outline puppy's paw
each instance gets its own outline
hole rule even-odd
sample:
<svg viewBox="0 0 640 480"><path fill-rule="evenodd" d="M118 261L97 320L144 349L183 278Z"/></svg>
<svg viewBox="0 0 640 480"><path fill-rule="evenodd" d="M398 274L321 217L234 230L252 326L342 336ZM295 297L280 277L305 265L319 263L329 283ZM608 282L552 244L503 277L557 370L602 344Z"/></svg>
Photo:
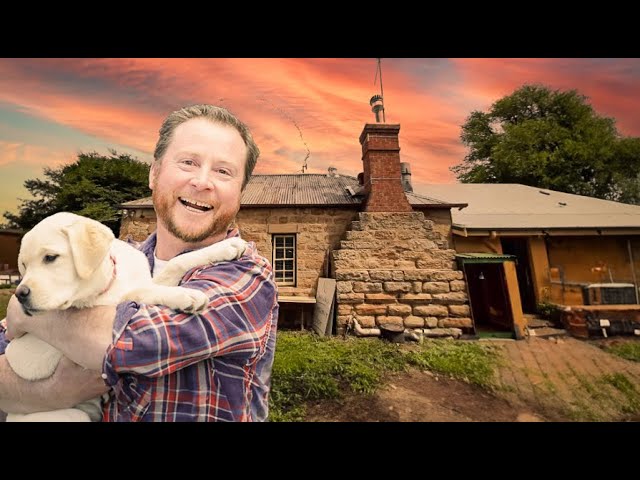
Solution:
<svg viewBox="0 0 640 480"><path fill-rule="evenodd" d="M221 252L221 258L217 261L229 261L237 259L241 257L245 252L247 248L247 242L239 238L235 237L223 241L224 247Z"/></svg>
<svg viewBox="0 0 640 480"><path fill-rule="evenodd" d="M203 292L198 290L186 288L182 288L183 292L183 297L176 307L179 310L188 313L195 313L203 311L207 306L209 302L208 296Z"/></svg>
<svg viewBox="0 0 640 480"><path fill-rule="evenodd" d="M179 265L175 264L169 264L157 275L153 277L153 283L158 285L171 286L178 286L187 270Z"/></svg>

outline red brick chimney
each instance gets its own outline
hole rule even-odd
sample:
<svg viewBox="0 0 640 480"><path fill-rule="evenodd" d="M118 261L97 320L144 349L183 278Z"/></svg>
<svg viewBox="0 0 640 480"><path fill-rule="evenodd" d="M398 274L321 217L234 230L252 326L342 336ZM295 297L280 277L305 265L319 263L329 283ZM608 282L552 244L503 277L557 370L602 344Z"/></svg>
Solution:
<svg viewBox="0 0 640 480"><path fill-rule="evenodd" d="M364 205L364 212L409 212L413 210L407 199L403 188L401 172L399 140L398 136L400 128L400 124L391 124L377 123L375 124L366 124L360 138L360 142L362 146L364 171L364 187L366 198Z"/></svg>

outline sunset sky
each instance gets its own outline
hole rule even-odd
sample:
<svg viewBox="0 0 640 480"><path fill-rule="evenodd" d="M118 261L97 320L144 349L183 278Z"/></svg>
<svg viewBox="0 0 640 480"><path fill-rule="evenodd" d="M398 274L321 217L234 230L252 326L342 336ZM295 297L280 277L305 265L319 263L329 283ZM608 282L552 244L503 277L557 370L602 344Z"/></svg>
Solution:
<svg viewBox="0 0 640 480"><path fill-rule="evenodd" d="M380 90L374 82L377 59L266 59L235 58L217 59L46 59L0 59L0 212L17 210L19 198L30 198L23 181L42 176L43 166L53 167L76 160L78 152L117 150L150 162L162 119L171 111L191 103L214 103L228 108L249 126L262 152L255 173L300 173L308 151L308 173L323 173L332 165L341 173L355 176L362 170L361 151L358 139L365 123L375 122L368 100ZM461 162L467 151L460 140L461 126L473 110L487 110L491 104L526 83L540 83L555 89L578 89L600 115L615 118L620 133L640 137L640 59L404 59L386 58L381 61L387 123L400 123L401 160L410 162L415 192L428 194L426 184L456 182L448 167Z"/></svg>

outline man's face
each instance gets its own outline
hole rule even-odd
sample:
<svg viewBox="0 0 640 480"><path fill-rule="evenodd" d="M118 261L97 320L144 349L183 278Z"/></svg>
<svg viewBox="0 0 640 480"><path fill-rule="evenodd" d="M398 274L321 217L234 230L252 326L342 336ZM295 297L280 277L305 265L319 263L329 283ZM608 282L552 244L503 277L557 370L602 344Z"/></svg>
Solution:
<svg viewBox="0 0 640 480"><path fill-rule="evenodd" d="M179 125L175 130L171 141L160 163L154 162L149 175L149 185L153 192L153 201L159 223L174 236L187 243L200 243L207 239L223 234L239 210L247 149L239 133L233 127L215 123L202 118L189 120Z"/></svg>

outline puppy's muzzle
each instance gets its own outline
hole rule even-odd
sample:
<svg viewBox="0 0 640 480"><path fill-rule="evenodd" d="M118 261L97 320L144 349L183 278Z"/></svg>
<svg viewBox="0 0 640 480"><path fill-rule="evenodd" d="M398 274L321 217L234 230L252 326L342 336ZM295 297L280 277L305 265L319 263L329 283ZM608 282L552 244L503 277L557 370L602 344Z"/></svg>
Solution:
<svg viewBox="0 0 640 480"><path fill-rule="evenodd" d="M31 292L28 286L24 285L20 285L16 290L15 294L19 302L23 305L29 301L29 297Z"/></svg>
<svg viewBox="0 0 640 480"><path fill-rule="evenodd" d="M33 309L30 308L30 296L31 292L28 286L24 285L20 285L16 290L15 295L20 303L25 314L31 316Z"/></svg>

